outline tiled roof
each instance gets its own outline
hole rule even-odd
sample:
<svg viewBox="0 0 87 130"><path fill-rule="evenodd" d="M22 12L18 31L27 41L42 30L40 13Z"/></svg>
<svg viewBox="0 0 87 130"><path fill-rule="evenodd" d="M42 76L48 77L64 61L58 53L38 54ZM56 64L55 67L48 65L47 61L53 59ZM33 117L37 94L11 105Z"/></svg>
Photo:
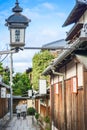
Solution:
<svg viewBox="0 0 87 130"><path fill-rule="evenodd" d="M73 23L76 23L86 10L87 8L87 3L79 1L80 2L77 2L73 9L64 23L63 26L65 26L69 25Z"/></svg>
<svg viewBox="0 0 87 130"><path fill-rule="evenodd" d="M51 48L55 48L62 47L66 46L67 42L63 39L62 39L60 40L59 40L49 43L43 45L42 48L48 48L46 47Z"/></svg>
<svg viewBox="0 0 87 130"><path fill-rule="evenodd" d="M10 89L10 86L2 82L0 82L0 86L2 87L2 86L8 89Z"/></svg>
<svg viewBox="0 0 87 130"><path fill-rule="evenodd" d="M78 51L78 50L80 47L85 48L86 48L86 44L84 43L87 43L87 37L86 39L84 38L80 38L76 40L74 44L71 45L68 49L63 51L54 61L54 62L47 67L43 72L42 75L48 75L51 71L52 67L61 67L59 66L64 65L64 62L68 60L71 54L76 53L74 52Z"/></svg>

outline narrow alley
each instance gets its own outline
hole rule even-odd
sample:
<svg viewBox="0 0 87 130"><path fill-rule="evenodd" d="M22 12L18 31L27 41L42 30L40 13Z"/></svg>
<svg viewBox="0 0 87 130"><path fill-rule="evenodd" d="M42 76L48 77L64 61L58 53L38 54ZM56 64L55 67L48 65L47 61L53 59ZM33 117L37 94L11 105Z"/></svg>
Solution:
<svg viewBox="0 0 87 130"><path fill-rule="evenodd" d="M26 119L23 119L22 117L19 119L17 119L16 115L14 115L11 121L10 121L4 126L2 126L4 127L0 129L3 130L41 130L40 126L39 126L35 120L34 119L32 123L32 116L27 116Z"/></svg>

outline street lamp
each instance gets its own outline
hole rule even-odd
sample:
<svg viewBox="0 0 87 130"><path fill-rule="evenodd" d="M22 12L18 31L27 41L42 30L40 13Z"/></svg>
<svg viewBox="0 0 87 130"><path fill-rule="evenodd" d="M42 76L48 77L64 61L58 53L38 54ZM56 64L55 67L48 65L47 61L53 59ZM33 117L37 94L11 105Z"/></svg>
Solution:
<svg viewBox="0 0 87 130"><path fill-rule="evenodd" d="M29 19L25 16L20 13L24 10L19 6L18 0L16 0L15 6L16 7L12 8L12 11L15 13L7 18L9 19L6 19L6 27L7 25L10 31L10 44L11 48L19 48L24 47L25 43L25 30L28 25L28 23L32 20Z"/></svg>
<svg viewBox="0 0 87 130"><path fill-rule="evenodd" d="M29 19L25 16L20 13L24 10L19 6L19 4L18 0L16 0L15 6L16 7L12 8L12 11L15 13L13 14L6 19L6 24L4 25L8 26L8 28L10 31L10 44L11 50L13 49L17 50L17 51L23 47L24 47L25 43L25 30L31 20ZM12 77L13 63L12 56L12 52L10 52L10 89L11 95L10 110L10 118L12 118L13 114L13 105L12 90Z"/></svg>

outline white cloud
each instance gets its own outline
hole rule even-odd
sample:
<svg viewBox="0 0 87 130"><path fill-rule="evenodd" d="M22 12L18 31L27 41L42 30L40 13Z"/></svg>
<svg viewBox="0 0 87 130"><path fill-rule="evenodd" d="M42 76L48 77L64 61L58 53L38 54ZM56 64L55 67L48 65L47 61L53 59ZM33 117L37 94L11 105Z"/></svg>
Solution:
<svg viewBox="0 0 87 130"><path fill-rule="evenodd" d="M65 16L67 15L63 12L58 12L56 13L58 17L63 18L67 17Z"/></svg>
<svg viewBox="0 0 87 130"><path fill-rule="evenodd" d="M53 4L46 2L42 4L43 7L49 9L50 10L54 10L55 8Z"/></svg>
<svg viewBox="0 0 87 130"><path fill-rule="evenodd" d="M31 67L32 66L32 62L29 63L25 62L20 63L22 62L17 62L19 63L15 63L14 62L13 67L15 73L18 72L25 72L27 68ZM14 66L15 66L15 67L14 68Z"/></svg>
<svg viewBox="0 0 87 130"><path fill-rule="evenodd" d="M17 53L13 54L13 67L15 72L24 72L28 67L32 67L32 57L34 56L35 52L35 50L22 50L24 51L20 51Z"/></svg>

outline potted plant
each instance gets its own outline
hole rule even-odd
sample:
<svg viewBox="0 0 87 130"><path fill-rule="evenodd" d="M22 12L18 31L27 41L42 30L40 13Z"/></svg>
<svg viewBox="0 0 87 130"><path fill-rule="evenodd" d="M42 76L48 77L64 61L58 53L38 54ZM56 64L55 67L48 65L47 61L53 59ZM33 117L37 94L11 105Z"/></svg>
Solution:
<svg viewBox="0 0 87 130"><path fill-rule="evenodd" d="M35 114L35 118L36 118L38 124L38 121L40 114L36 112Z"/></svg>
<svg viewBox="0 0 87 130"><path fill-rule="evenodd" d="M32 107L29 107L27 111L27 114L32 116L35 115L36 110Z"/></svg>
<svg viewBox="0 0 87 130"><path fill-rule="evenodd" d="M44 121L46 123L45 128L45 130L50 130L50 120L49 116L45 116Z"/></svg>
<svg viewBox="0 0 87 130"><path fill-rule="evenodd" d="M44 120L46 123L50 123L50 119L49 116L46 116L44 119Z"/></svg>

